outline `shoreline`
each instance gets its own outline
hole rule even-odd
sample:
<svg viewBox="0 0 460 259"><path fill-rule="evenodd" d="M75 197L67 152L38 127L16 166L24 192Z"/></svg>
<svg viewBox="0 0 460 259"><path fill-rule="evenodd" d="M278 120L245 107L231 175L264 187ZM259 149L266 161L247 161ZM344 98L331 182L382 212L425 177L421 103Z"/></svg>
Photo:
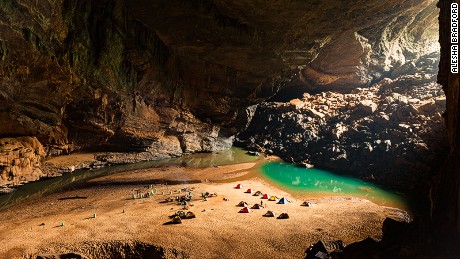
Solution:
<svg viewBox="0 0 460 259"><path fill-rule="evenodd" d="M241 252L251 257L257 257L264 254L279 258L294 257L303 257L305 249L319 239L328 240L341 239L347 244L372 236L377 239L382 237L382 222L387 216L399 220L407 220L407 213L399 209L383 207L364 199L353 197L328 197L307 199L314 205L310 207L300 206L303 201L259 178L252 178L236 182L220 183L199 179L210 175L240 174L249 171L254 165L246 163L208 168L186 168L194 177L186 180L198 182L188 184L182 183L175 185L156 185L157 193L153 198L132 199L132 190L141 189L155 181L165 180L164 176L168 175L171 182L176 181L183 176L180 171L174 176L165 168L140 169L140 172L127 171L88 180L76 190L66 190L22 202L0 212L0 217L5 219L0 227L0 255L12 258L19 254L34 255L46 255L73 252L83 255L91 255L94 251L81 243L94 241L95 247L117 241L151 244L192 257L210 258L216 255L235 259ZM169 216L183 207L174 202L163 202L172 190L175 197L180 194L176 190L188 187L192 188L194 199L190 208L196 215L195 219L183 220L183 224L175 225L165 224L170 221ZM247 187L291 200L289 204L278 204L265 200L261 200L269 207L246 214L238 213L240 209L236 205L243 200L251 204L259 203L261 198L244 193ZM284 212L289 213L290 218L284 220L262 217L267 210L273 210L278 214ZM212 197L205 201L199 198L202 192L217 193L218 197ZM244 185L244 189L234 189L237 182ZM66 226L60 227L60 222L64 222ZM97 213L97 218L92 218L93 213ZM80 199L75 199L71 197L87 197ZM175 171L181 168L170 168ZM227 197L231 201L223 201Z"/></svg>
<svg viewBox="0 0 460 259"><path fill-rule="evenodd" d="M164 163L164 159L149 161L144 161L121 164L104 164L94 168L89 165L99 161L94 158L102 153L93 153L77 153L65 156L55 157L45 161L46 165L56 168L67 169L66 173L61 172L59 175L44 177L37 181L19 185L19 187L52 179L59 179L76 170L89 170L90 175L92 170L102 169L111 170L109 169L118 170L112 166L135 166L143 163L158 163L158 165L137 168L133 169L129 168L113 173L109 172L108 175L130 174L134 173L139 177L141 176L140 172L158 168L165 172L170 172L162 177L170 177L171 171L179 171L180 176L175 183L177 184L181 183L180 177L186 179L194 176L189 174L190 170L188 165L180 165L176 162L172 164ZM224 183L238 181L260 176L258 171L263 164L267 162L278 162L287 163L278 156L266 154L260 157L255 157L244 154L255 159L253 162L233 163L222 165L202 167L198 167L192 166L193 170L197 169L202 170L200 175L208 174L194 181ZM380 206L386 206L394 208L401 209L410 213L410 206L406 204L398 202L391 202L388 204L367 198L359 195L347 194L337 194L326 192L312 191L294 190L268 179L263 179L267 182L299 199L345 196L356 197L368 200ZM227 170L217 176L214 173L215 169L225 166L236 166L237 169ZM19 189L13 188L8 188L7 192L0 193L0 197L15 193ZM100 179L106 176L104 173L102 176L94 176ZM181 158L190 158L190 156L182 156ZM237 150L244 150L241 147ZM79 180L87 181L84 178ZM219 151L214 154L220 154ZM198 155L204 155L199 152ZM193 156L198 154L190 154ZM12 206L8 204L6 207ZM93 178L93 175L88 178ZM6 208L0 208L1 210Z"/></svg>

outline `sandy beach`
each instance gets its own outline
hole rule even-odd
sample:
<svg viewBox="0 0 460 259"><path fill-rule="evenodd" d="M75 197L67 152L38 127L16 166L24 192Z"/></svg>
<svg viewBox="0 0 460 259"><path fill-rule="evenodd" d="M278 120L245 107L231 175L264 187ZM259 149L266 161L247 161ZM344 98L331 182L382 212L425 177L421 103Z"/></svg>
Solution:
<svg viewBox="0 0 460 259"><path fill-rule="evenodd" d="M130 171L93 179L76 188L20 203L0 212L2 223L0 227L0 258L17 258L41 255L55 255L73 252L87 258L110 258L117 253L127 253L126 246L134 250L143 248L140 244L149 244L164 249L164 257L171 258L303 258L306 248L319 240L342 240L347 244L369 237L380 238L382 223L385 218L403 219L407 216L404 211L377 205L366 200L353 197L327 197L310 199L311 207L299 206L304 202L256 177L236 182L230 181L249 172L254 162L201 169L174 166ZM177 190L187 187L191 189L193 198L188 209L196 214L196 218L182 220L182 224L168 224L170 215L184 208L176 202L164 202L167 197L184 195ZM245 193L248 188L279 197L285 197L292 202L285 204L278 204L273 201L263 200L264 209L255 209L248 213L238 213L241 208L236 206L242 200L252 205L261 201L261 197ZM279 219L263 216L268 210L273 210L276 214L289 213L290 219ZM133 199L132 194L138 191L145 193L154 189L156 193L153 197ZM204 201L201 197L202 192L217 193L217 197L212 197ZM166 185L155 184L152 189L146 189L153 183L170 182ZM125 250L120 251L119 244L126 244ZM236 184L242 184L244 189L235 189ZM212 182L223 179L229 182Z"/></svg>

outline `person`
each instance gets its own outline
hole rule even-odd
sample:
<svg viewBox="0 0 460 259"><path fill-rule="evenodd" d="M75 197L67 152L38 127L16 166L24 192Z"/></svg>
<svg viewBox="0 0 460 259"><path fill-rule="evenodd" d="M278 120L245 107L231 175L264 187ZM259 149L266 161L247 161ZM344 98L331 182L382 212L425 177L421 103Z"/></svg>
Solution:
<svg viewBox="0 0 460 259"><path fill-rule="evenodd" d="M263 201L261 199L260 205L262 206L263 205Z"/></svg>

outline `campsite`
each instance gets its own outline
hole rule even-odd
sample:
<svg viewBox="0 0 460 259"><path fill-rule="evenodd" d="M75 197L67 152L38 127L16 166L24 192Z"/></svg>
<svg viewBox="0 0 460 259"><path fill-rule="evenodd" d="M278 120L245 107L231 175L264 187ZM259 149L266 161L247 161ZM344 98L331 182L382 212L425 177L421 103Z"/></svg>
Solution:
<svg viewBox="0 0 460 259"><path fill-rule="evenodd" d="M61 253L67 249L75 252L88 253L87 246L82 246L81 241L86 239L89 244L102 245L111 240L122 242L144 242L154 244L168 250L187 255L193 254L197 258L225 258L234 251L256 258L261 254L269 254L275 258L299 258L304 255L306 247L320 239L331 240L342 240L347 244L369 237L380 238L382 221L387 217L403 220L408 216L403 210L380 206L363 199L349 196L313 197L306 200L292 195L257 177L252 177L242 180L232 180L230 176L239 177L248 173L254 164L247 163L215 167L211 169L168 167L152 168L113 174L89 180L77 189L72 189L41 197L39 201L31 199L14 206L12 210L0 211L0 217L4 219L0 227L1 237L0 252L9 255L23 253L43 255ZM222 182L205 181L211 175L227 179ZM189 197L185 208L181 197ZM66 199L66 197L88 197L84 199ZM188 172L171 174L183 170ZM158 183L160 179L168 184ZM306 201L310 206L302 206ZM18 252L14 247L22 247Z"/></svg>

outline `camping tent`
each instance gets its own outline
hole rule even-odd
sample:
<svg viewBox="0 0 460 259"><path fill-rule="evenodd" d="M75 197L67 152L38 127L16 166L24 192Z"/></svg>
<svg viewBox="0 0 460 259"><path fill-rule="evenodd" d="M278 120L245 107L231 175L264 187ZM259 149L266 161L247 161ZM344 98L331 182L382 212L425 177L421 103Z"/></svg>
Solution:
<svg viewBox="0 0 460 259"><path fill-rule="evenodd" d="M181 224L182 222L180 217L179 216L175 216L173 217L171 222L174 224Z"/></svg>
<svg viewBox="0 0 460 259"><path fill-rule="evenodd" d="M180 217L181 218L185 218L186 216L185 212L183 211L177 211L175 215Z"/></svg>
<svg viewBox="0 0 460 259"><path fill-rule="evenodd" d="M289 217L290 216L286 213L281 213L278 217L278 219L288 219Z"/></svg>
<svg viewBox="0 0 460 259"><path fill-rule="evenodd" d="M287 204L289 201L285 198L284 197L280 199L278 203L279 204Z"/></svg>
<svg viewBox="0 0 460 259"><path fill-rule="evenodd" d="M264 194L262 197L262 199L268 199L269 197L269 195L268 194Z"/></svg>
<svg viewBox="0 0 460 259"><path fill-rule="evenodd" d="M193 212L189 211L188 211L185 216L186 220L187 219L195 218L196 216Z"/></svg>
<svg viewBox="0 0 460 259"><path fill-rule="evenodd" d="M271 196L269 199L269 201L276 201L277 199L277 197L275 196Z"/></svg>
<svg viewBox="0 0 460 259"><path fill-rule="evenodd" d="M307 201L304 201L301 206L304 206L309 207L313 205L309 202Z"/></svg>
<svg viewBox="0 0 460 259"><path fill-rule="evenodd" d="M241 201L237 206L241 207L245 207L249 206L249 204L243 201Z"/></svg>
<svg viewBox="0 0 460 259"><path fill-rule="evenodd" d="M263 208L263 206L257 203L255 204L250 208L253 209L259 209Z"/></svg>
<svg viewBox="0 0 460 259"><path fill-rule="evenodd" d="M260 191L259 191L255 192L256 193L252 196L262 196L262 192Z"/></svg>
<svg viewBox="0 0 460 259"><path fill-rule="evenodd" d="M244 193L252 193L252 189L246 189L248 190Z"/></svg>
<svg viewBox="0 0 460 259"><path fill-rule="evenodd" d="M275 217L275 213L272 211L268 211L263 215L266 217Z"/></svg>
<svg viewBox="0 0 460 259"><path fill-rule="evenodd" d="M234 188L239 189L241 189L243 186L240 184L239 184Z"/></svg>
<svg viewBox="0 0 460 259"><path fill-rule="evenodd" d="M250 211L251 210L247 207L242 208L239 212L242 213L249 213Z"/></svg>

